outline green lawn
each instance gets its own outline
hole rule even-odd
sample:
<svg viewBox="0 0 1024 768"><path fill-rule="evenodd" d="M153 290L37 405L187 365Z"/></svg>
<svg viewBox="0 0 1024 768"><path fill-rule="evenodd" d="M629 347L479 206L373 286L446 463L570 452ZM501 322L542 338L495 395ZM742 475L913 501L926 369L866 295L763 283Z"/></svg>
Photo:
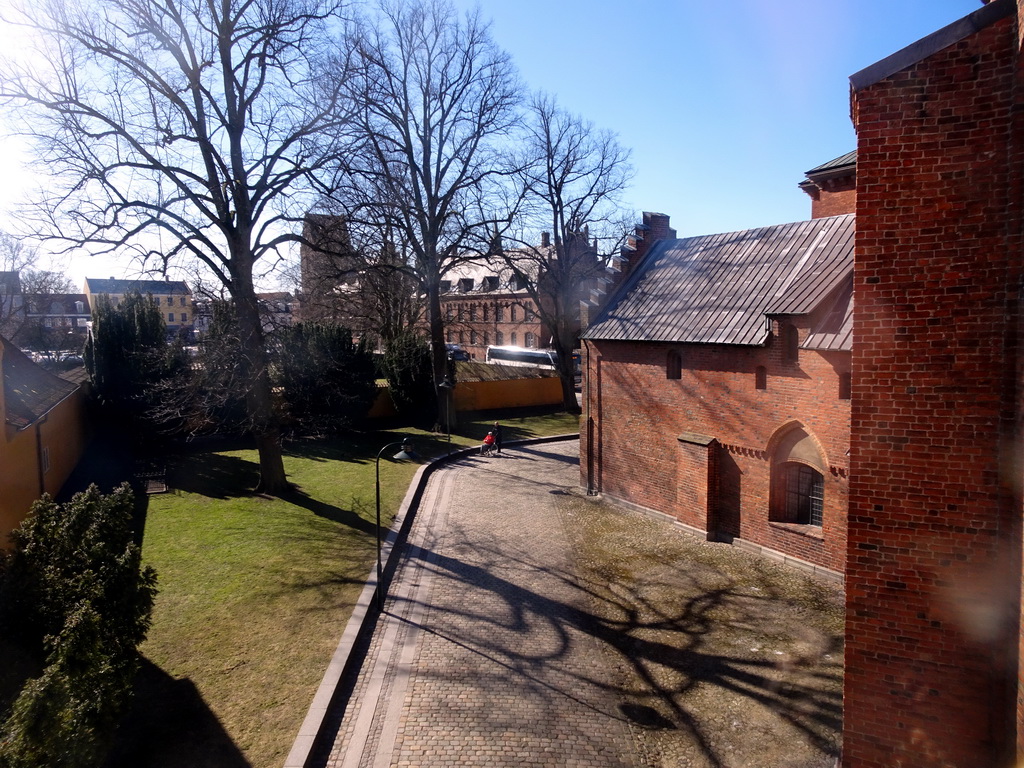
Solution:
<svg viewBox="0 0 1024 768"><path fill-rule="evenodd" d="M279 767L285 758L374 559L374 459L380 447L409 435L423 458L441 455L447 451L447 436L408 430L372 433L349 440L292 444L286 453L286 471L297 489L287 498L252 497L244 492L255 485L257 467L255 451L235 451L186 455L172 461L168 471L173 493L149 497L143 558L159 572L159 591L149 638L141 648L146 660L133 713L122 732L112 766ZM565 414L504 419L505 440L577 431L578 418ZM389 525L417 468L414 464L381 460L382 504ZM462 422L451 446L476 445L494 417Z"/></svg>

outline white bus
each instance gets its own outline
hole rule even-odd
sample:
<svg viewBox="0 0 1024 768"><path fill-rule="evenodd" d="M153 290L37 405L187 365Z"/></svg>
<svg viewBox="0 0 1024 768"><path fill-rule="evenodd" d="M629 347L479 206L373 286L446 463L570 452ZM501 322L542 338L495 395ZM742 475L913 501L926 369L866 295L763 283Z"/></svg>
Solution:
<svg viewBox="0 0 1024 768"><path fill-rule="evenodd" d="M533 349L514 346L487 346L485 362L513 366L529 366L556 369L558 356L554 350L546 349Z"/></svg>

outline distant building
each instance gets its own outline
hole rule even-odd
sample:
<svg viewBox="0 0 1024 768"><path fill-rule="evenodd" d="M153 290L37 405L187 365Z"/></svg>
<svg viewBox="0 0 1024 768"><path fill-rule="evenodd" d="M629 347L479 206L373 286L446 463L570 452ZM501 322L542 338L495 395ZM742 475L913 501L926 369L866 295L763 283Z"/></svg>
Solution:
<svg viewBox="0 0 1024 768"><path fill-rule="evenodd" d="M264 332L268 334L280 329L292 326L295 322L294 310L296 305L294 296L289 292L269 292L257 294L263 325Z"/></svg>
<svg viewBox="0 0 1024 768"><path fill-rule="evenodd" d="M194 321L192 291L184 281L129 280L86 278L85 283L86 300L90 306L95 307L95 298L101 295L107 295L115 307L126 294L135 292L152 298L162 313L169 336L193 331Z"/></svg>
<svg viewBox="0 0 1024 768"><path fill-rule="evenodd" d="M518 277L501 257L481 257L479 261L467 262L450 271L441 282L441 304L447 344L457 344L474 358L484 360L487 346L509 345L530 348L545 348L549 346L550 334L543 325L535 303L528 293L525 281ZM525 263L522 268L524 272L536 274L536 264Z"/></svg>
<svg viewBox="0 0 1024 768"><path fill-rule="evenodd" d="M19 271L0 271L0 334L12 339L24 322L23 298Z"/></svg>

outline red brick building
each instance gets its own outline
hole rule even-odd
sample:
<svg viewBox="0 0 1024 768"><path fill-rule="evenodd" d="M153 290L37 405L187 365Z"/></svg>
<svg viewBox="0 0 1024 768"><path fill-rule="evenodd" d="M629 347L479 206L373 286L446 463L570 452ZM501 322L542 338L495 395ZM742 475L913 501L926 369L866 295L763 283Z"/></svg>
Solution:
<svg viewBox="0 0 1024 768"><path fill-rule="evenodd" d="M448 273L441 283L441 301L447 343L457 344L477 360L484 361L488 345L508 345L539 349L549 347L550 332L542 322L536 306L523 281L519 280L503 259L482 257L477 261L464 263ZM523 266L524 270L536 272L535 265L528 263Z"/></svg>
<svg viewBox="0 0 1024 768"><path fill-rule="evenodd" d="M667 514L699 532L800 561L808 567L838 575L844 567L846 553L854 217L850 213L760 229L681 239L664 239L652 245L584 334L584 425L581 443L581 476L586 488L639 507Z"/></svg>
<svg viewBox="0 0 1024 768"><path fill-rule="evenodd" d="M843 765L849 767L1015 766L1022 753L1021 616L1022 421L1021 290L1024 279L1022 244L1024 81L1020 46L1022 10L1014 0L999 0L853 76L852 110L858 137L855 294L857 303L853 379Z"/></svg>

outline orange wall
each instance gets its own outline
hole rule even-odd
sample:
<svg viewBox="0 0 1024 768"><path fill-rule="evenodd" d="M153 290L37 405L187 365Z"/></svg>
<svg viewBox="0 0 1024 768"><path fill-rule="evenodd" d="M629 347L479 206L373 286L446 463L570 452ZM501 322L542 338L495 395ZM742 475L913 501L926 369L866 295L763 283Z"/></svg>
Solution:
<svg viewBox="0 0 1024 768"><path fill-rule="evenodd" d="M43 490L53 496L58 493L83 453L85 438L83 407L84 395L79 389L51 410L44 420L21 431L5 424L0 442L0 548L9 547L8 534L21 523L34 501L40 497L39 463L40 446L49 450L49 469L43 476Z"/></svg>

